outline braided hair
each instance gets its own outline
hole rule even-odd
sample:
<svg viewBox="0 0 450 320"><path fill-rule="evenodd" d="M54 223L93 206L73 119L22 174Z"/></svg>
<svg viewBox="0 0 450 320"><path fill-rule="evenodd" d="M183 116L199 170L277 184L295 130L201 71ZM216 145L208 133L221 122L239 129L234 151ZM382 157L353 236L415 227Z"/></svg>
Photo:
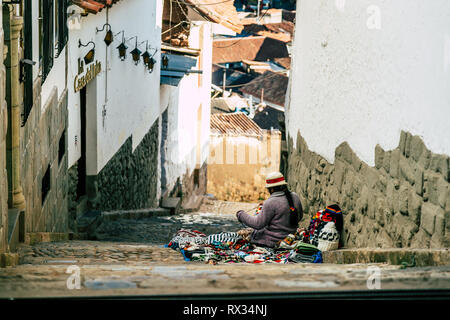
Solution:
<svg viewBox="0 0 450 320"><path fill-rule="evenodd" d="M293 226L297 226L302 216L302 212L299 212L295 206L294 203L291 192L290 191L285 184L281 186L278 186L270 188L271 189L275 192L280 191L284 192L288 202L290 211L290 217L289 215L290 220L290 224Z"/></svg>

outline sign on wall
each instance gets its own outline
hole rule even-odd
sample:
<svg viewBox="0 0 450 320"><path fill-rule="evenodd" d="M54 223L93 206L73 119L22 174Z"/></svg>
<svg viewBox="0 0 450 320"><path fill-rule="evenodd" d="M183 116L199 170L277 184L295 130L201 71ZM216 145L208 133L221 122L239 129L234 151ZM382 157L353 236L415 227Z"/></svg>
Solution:
<svg viewBox="0 0 450 320"><path fill-rule="evenodd" d="M101 62L97 61L89 66L84 74L83 73L84 68L82 64L84 63L80 60L79 63L79 73L75 76L74 83L74 92L77 92L84 88L87 84L97 76L101 71Z"/></svg>

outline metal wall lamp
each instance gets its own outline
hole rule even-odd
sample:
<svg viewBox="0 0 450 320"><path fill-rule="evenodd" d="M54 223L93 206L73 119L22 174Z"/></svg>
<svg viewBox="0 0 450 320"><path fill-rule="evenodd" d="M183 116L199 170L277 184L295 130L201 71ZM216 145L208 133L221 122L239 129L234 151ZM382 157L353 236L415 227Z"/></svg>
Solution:
<svg viewBox="0 0 450 320"><path fill-rule="evenodd" d="M119 52L119 56L122 62L123 61L126 59L126 51L128 48L125 44L124 31L122 31L115 35L122 33L122 42L117 48Z"/></svg>
<svg viewBox="0 0 450 320"><path fill-rule="evenodd" d="M86 44L85 45L81 43L81 40L79 40L79 46L77 47L86 47L90 44L93 44L93 48L85 55L84 60L84 61L86 65L92 62L93 62L95 55L95 43L92 41L90 41Z"/></svg>
<svg viewBox="0 0 450 320"><path fill-rule="evenodd" d="M152 58L156 53L158 50L159 49L155 49L155 51L152 56L148 51L148 39L146 42L146 50L142 55L144 63L144 65L148 68L150 73L152 73L156 60Z"/></svg>
<svg viewBox="0 0 450 320"><path fill-rule="evenodd" d="M105 23L101 29L96 28L96 33L106 30L105 29L107 26L108 31L107 31L105 36L104 41L108 47L114 40L114 36L113 33L111 29L111 25L109 23Z"/></svg>
<svg viewBox="0 0 450 320"><path fill-rule="evenodd" d="M134 38L136 38L135 47L130 53L132 54L133 62L134 60L135 65L138 65L140 61L140 58L141 52L138 48L137 40L137 36L136 36L129 39L130 40Z"/></svg>

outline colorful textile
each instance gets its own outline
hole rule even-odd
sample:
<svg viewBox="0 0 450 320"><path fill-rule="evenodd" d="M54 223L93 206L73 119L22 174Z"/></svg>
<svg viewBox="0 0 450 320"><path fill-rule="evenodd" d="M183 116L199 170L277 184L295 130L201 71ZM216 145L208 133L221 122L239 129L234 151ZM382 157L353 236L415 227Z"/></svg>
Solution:
<svg viewBox="0 0 450 320"><path fill-rule="evenodd" d="M239 236L242 230L235 232L224 232L207 236L200 232L188 230L179 230L166 247L168 247L178 251L182 254L185 261L201 261L214 264L219 263L297 263L301 262L318 263L322 262L320 251L316 247L309 244L303 243L295 238L288 249L281 246L274 248L260 247L253 244Z"/></svg>
<svg viewBox="0 0 450 320"><path fill-rule="evenodd" d="M302 241L313 245L318 246L321 233L323 234L322 237L329 237L330 230L324 233L322 230L330 221L334 224L336 232L332 232L333 238L330 240L334 243L327 246L324 241L323 248L329 248L326 250L334 250L336 241L335 237L338 237L337 241L339 242L339 236L343 226L343 220L342 213L340 209L337 205L327 206L324 210L319 211L313 216L311 220L307 231L302 234ZM329 239L321 239L326 241L330 241Z"/></svg>
<svg viewBox="0 0 450 320"><path fill-rule="evenodd" d="M321 230L318 237L318 248L322 251L327 251L334 250L338 249L340 236L338 231L337 230L334 222L327 222L323 228Z"/></svg>
<svg viewBox="0 0 450 320"><path fill-rule="evenodd" d="M207 238L207 243L210 244L226 242L235 242L241 237L235 232L222 232L222 233L210 235Z"/></svg>

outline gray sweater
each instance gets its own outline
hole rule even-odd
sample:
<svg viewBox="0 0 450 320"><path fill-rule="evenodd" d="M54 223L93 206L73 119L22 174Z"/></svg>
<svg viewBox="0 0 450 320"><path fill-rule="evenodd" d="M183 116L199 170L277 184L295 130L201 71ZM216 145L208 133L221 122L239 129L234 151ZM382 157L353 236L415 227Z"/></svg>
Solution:
<svg viewBox="0 0 450 320"><path fill-rule="evenodd" d="M258 245L258 244L270 247L274 247L278 241L283 240L288 235L295 232L297 228L297 225L294 226L290 225L289 216L291 213L287 199L284 192L274 192L264 203L261 211L258 215L254 216L247 214L243 210L238 211L236 215L238 220L248 226L255 229L251 236L251 242ZM291 192L294 204L300 216L300 220L303 218L303 212L301 203L297 194L293 192Z"/></svg>

